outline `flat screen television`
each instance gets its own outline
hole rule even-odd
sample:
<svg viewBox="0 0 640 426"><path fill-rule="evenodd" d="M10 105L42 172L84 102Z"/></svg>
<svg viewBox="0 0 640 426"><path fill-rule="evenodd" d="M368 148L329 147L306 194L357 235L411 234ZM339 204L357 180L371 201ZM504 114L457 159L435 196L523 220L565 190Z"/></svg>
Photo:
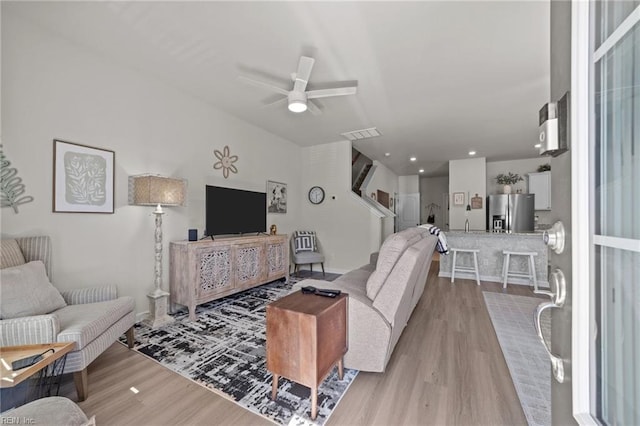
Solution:
<svg viewBox="0 0 640 426"><path fill-rule="evenodd" d="M205 210L206 214L205 235L210 236L230 234L266 232L267 224L266 193L206 185Z"/></svg>

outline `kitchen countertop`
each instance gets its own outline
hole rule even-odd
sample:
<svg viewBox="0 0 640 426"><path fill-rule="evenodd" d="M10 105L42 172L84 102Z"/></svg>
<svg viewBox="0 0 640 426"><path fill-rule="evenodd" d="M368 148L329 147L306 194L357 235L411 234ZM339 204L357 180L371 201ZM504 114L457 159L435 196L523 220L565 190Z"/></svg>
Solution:
<svg viewBox="0 0 640 426"><path fill-rule="evenodd" d="M463 230L450 230L448 231L444 231L445 235L454 235L459 236L472 234L475 236L483 235L494 236L539 236L541 237L545 230L537 230L533 232L527 232L519 233L515 232L511 233L501 232L494 232L478 230L473 230L466 232Z"/></svg>
<svg viewBox="0 0 640 426"><path fill-rule="evenodd" d="M449 248L477 250L477 264L481 281L489 281L502 283L504 279L504 251L521 252L535 252L534 262L538 284L544 287L548 287L548 249L543 240L543 231L518 233L490 232L482 230L467 231L455 229L444 232ZM514 256L510 261L510 270L524 274L528 273L529 259L525 256ZM440 255L439 277L451 277L453 255ZM460 266L475 267L473 258L468 253L460 252L457 256L456 263ZM527 278L510 276L509 283L531 285ZM475 273L456 272L456 278L475 279Z"/></svg>

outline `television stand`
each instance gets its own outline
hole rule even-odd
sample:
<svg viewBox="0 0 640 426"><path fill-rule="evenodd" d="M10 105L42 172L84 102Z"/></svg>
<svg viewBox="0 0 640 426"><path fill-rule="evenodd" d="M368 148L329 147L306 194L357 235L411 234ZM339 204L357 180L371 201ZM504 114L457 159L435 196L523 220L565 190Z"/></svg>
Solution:
<svg viewBox="0 0 640 426"><path fill-rule="evenodd" d="M282 278L289 279L289 247L287 235L259 235L222 238L197 241L176 241L170 243L170 299L172 311L175 303L186 306L189 311L189 320L196 320L195 309L197 305L236 293Z"/></svg>

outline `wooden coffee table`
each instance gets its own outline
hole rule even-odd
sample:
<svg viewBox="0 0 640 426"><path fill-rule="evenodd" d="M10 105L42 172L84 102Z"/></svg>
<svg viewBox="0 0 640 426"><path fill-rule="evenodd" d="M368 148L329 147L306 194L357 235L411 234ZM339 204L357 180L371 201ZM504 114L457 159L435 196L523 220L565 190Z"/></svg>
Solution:
<svg viewBox="0 0 640 426"><path fill-rule="evenodd" d="M330 298L312 294L303 294L298 291L269 304L266 309L266 345L267 369L273 374L272 399L276 400L279 376L282 376L310 388L312 404L311 419L315 420L317 413L317 388L337 363L340 380L343 376L343 357L348 349L348 295L343 293L335 298Z"/></svg>

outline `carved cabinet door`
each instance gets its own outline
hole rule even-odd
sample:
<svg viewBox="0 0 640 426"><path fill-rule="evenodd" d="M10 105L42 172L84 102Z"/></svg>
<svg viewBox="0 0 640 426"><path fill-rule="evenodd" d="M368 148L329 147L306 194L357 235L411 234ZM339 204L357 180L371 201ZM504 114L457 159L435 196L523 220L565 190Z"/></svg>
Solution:
<svg viewBox="0 0 640 426"><path fill-rule="evenodd" d="M238 288L250 287L263 281L265 275L264 271L265 259L265 246L263 241L240 244L236 244L234 247L235 256L234 263L235 286Z"/></svg>
<svg viewBox="0 0 640 426"><path fill-rule="evenodd" d="M217 245L219 246L205 247L197 249L196 259L197 259L196 265L197 269L196 274L197 279L196 294L196 299L200 299L214 294L228 291L234 287L234 276L232 268L233 262L233 249L231 245Z"/></svg>
<svg viewBox="0 0 640 426"><path fill-rule="evenodd" d="M289 262L288 261L288 245L286 237L281 238L271 238L266 244L266 274L267 280L274 280L280 278L284 275L288 275Z"/></svg>

